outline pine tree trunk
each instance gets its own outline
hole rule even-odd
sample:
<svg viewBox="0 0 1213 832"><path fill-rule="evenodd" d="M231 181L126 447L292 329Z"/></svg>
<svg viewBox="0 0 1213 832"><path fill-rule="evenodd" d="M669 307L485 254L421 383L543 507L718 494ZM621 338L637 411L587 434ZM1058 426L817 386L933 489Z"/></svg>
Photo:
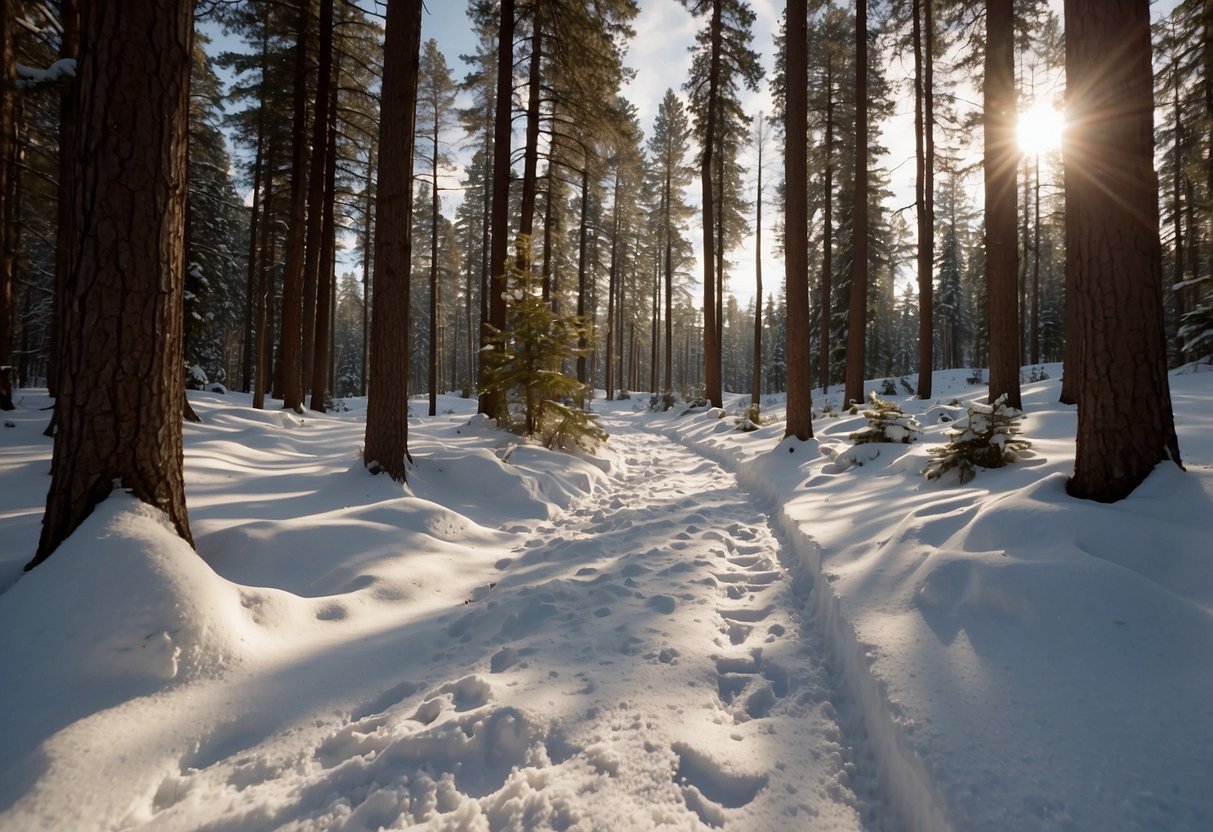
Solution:
<svg viewBox="0 0 1213 832"><path fill-rule="evenodd" d="M577 315L584 320L586 315L589 287L587 267L589 179L589 167L590 161L587 154L583 167L581 181L581 213L579 227L578 288ZM578 381L583 385L588 385L589 379L586 351L588 347L588 339L584 328L578 342L579 352L576 364Z"/></svg>
<svg viewBox="0 0 1213 832"><path fill-rule="evenodd" d="M13 239L16 232L16 186L16 167L13 160L17 145L14 95L8 81L15 76L14 28L17 24L15 17L6 12L0 18L0 82L5 86L0 91L0 410L8 411L14 409L12 393L13 377L11 363L15 250Z"/></svg>
<svg viewBox="0 0 1213 832"><path fill-rule="evenodd" d="M264 157L264 119L259 117L257 144L253 167L253 183L249 230L249 242L246 279L245 318L241 376L241 390L246 393L251 390L254 364L253 358L255 317L254 312L258 264L258 235L261 218L260 203Z"/></svg>
<svg viewBox="0 0 1213 832"><path fill-rule="evenodd" d="M672 288L673 281L672 238L673 231L672 222L672 178L673 172L667 163L664 180L664 241L665 245L664 258L664 305L665 320L664 393L673 394L673 347Z"/></svg>
<svg viewBox="0 0 1213 832"><path fill-rule="evenodd" d="M431 220L429 294L429 344L427 385L428 407L428 415L433 416L437 413L437 393L439 369L438 346L439 289L438 282L438 250L440 219L440 207L438 171L440 128L440 113L434 109L431 136L432 143L431 166Z"/></svg>
<svg viewBox="0 0 1213 832"><path fill-rule="evenodd" d="M789 187L785 199L785 275L787 298L786 349L787 363L787 410L785 435L804 440L812 437L811 388L812 371L809 353L808 230L807 192L805 187ZM807 10L805 0L787 0L787 98L785 112L785 181L791 183L807 183Z"/></svg>
<svg viewBox="0 0 1213 832"><path fill-rule="evenodd" d="M708 84L707 113L701 162L701 190L703 218L704 342L704 378L705 396L714 407L722 407L721 357L718 336L715 261L715 227L713 189L713 164L716 141L717 113L721 67L722 33L722 0L713 0L710 33L711 56Z"/></svg>
<svg viewBox="0 0 1213 832"><path fill-rule="evenodd" d="M833 154L834 134L833 67L832 52L827 52L826 76L825 80L826 108L823 148L824 158L822 266L821 287L819 381L823 394L828 392L831 379L831 344L833 244Z"/></svg>
<svg viewBox="0 0 1213 832"><path fill-rule="evenodd" d="M762 114L758 113L758 121L756 201L755 208L755 307L753 337L753 352L751 398L751 406L759 407L761 394L762 340L762 195L762 167L763 147ZM806 355L806 367L808 362Z"/></svg>
<svg viewBox="0 0 1213 832"><path fill-rule="evenodd" d="M330 344L333 334L332 318L334 310L336 228L335 215L336 200L337 128L337 102L339 67L334 67L332 80L327 91L326 134L323 142L324 162L324 176L321 209L323 216L317 287L316 320L311 381L311 410L325 412L325 394L331 387Z"/></svg>
<svg viewBox="0 0 1213 832"><path fill-rule="evenodd" d="M1153 88L1148 0L1066 0L1066 58L1069 129L1062 149L1067 177L1068 270L1074 273L1082 345L1075 472L1066 489L1074 496L1108 503L1127 497L1165 459L1181 464L1168 385L1162 304L1157 175L1154 170Z"/></svg>
<svg viewBox="0 0 1213 832"><path fill-rule="evenodd" d="M324 325L318 318L321 287L320 272L323 267L324 224L325 220L327 144L329 134L330 92L333 85L333 0L320 0L318 67L318 79L313 111L310 168L308 175L306 234L304 265L301 342L301 396L312 386L312 402L318 401L314 383L315 343L317 329ZM322 383L318 400L323 403L324 387Z"/></svg>
<svg viewBox="0 0 1213 832"><path fill-rule="evenodd" d="M934 246L933 208L930 204L933 179L928 156L933 156L933 97L929 87L933 80L931 69L933 41L931 30L933 25L932 0L915 0L913 11L913 32L915 57L916 185L916 201L918 238L917 259L919 309L917 397L925 400L931 398L934 357L933 328L933 292Z"/></svg>
<svg viewBox="0 0 1213 832"><path fill-rule="evenodd" d="M368 387L369 347L370 337L370 316L372 304L371 272L374 234L374 223L373 178L376 167L376 158L375 149L368 150L367 172L365 186L364 227L363 231L364 245L362 268L363 272L362 335L359 388L360 395L366 395Z"/></svg>
<svg viewBox="0 0 1213 832"><path fill-rule="evenodd" d="M306 118L307 102L307 59L309 32L309 2L300 6L294 62L294 111L292 132L291 195L286 256L283 277L282 310L280 334L281 345L280 350L281 375L280 386L284 408L303 412L302 331L306 229L307 184L306 180L307 156Z"/></svg>
<svg viewBox="0 0 1213 832"><path fill-rule="evenodd" d="M986 46L984 96L985 245L989 347L989 399L991 403L1005 395L1007 406L1022 408L1019 386L1020 344L1018 275L1017 204L1016 186L1018 154L1015 133L1016 110L1013 55L1013 0L986 0Z"/></svg>
<svg viewBox="0 0 1213 832"><path fill-rule="evenodd" d="M77 139L86 152L77 156L73 203L74 250L63 290L65 341L50 487L37 554L27 569L46 559L117 485L165 512L180 536L192 544L184 494L181 402L184 397L182 322L188 106L193 27L192 0L118 0L84 6L77 76L82 91L77 112Z"/></svg>
<svg viewBox="0 0 1213 832"><path fill-rule="evenodd" d="M371 381L368 393L364 462L373 473L385 472L398 483L406 480L409 353L409 301L411 254L411 196L416 98L420 55L421 0L389 0L385 28L385 59L381 95L379 176L376 201L374 296L371 347Z"/></svg>
<svg viewBox="0 0 1213 832"><path fill-rule="evenodd" d="M488 310L489 318L486 336L492 331L503 332L506 327L506 305L505 294L507 290L508 230L510 163L511 148L513 47L515 6L514 0L502 0L499 33L496 109L494 127L491 243ZM498 419L505 414L506 404L501 393L481 391L478 411Z"/></svg>
<svg viewBox="0 0 1213 832"><path fill-rule="evenodd" d="M845 394L844 405L864 401L866 319L867 315L868 217L868 140L867 85L868 63L867 0L857 0L856 25L855 148L855 185L852 248L853 252L848 317Z"/></svg>
<svg viewBox="0 0 1213 832"><path fill-rule="evenodd" d="M273 231L274 219L274 173L276 166L275 146L271 140L268 152L266 185L262 212L265 218L261 225L260 259L254 313L255 345L255 366L253 390L253 408L263 409L265 397L270 385L272 338L269 331L272 317L270 310L273 281L272 272L277 253Z"/></svg>

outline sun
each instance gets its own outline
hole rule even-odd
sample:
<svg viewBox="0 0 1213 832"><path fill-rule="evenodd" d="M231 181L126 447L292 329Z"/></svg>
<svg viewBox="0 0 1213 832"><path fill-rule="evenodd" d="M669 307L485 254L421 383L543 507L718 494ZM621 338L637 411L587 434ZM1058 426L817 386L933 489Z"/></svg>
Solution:
<svg viewBox="0 0 1213 832"><path fill-rule="evenodd" d="M1028 155L1043 155L1060 149L1064 124L1064 113L1043 102L1038 102L1029 109L1019 114L1016 128L1018 145L1021 151Z"/></svg>

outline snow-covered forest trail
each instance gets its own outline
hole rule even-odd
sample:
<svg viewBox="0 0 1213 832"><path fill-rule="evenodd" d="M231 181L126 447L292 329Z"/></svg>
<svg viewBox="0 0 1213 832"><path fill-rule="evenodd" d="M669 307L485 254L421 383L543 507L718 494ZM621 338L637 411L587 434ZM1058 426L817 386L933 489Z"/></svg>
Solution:
<svg viewBox="0 0 1213 832"><path fill-rule="evenodd" d="M208 770L188 769L170 785L194 798L155 817L167 829L196 821L204 794L213 811L218 789L232 799L234 812L216 819L218 828L366 829L415 824L431 828L545 828L618 829L722 827L732 829L891 829L897 826L881 802L856 709L840 696L820 639L802 617L812 585L785 570L779 545L759 508L720 467L665 437L633 428L627 415L607 420L619 462L610 481L551 521L507 526L520 543L495 563L495 578L472 592L464 605L417 627L401 667L382 666L381 693L337 721L320 714L325 730L281 731L254 748L209 761Z"/></svg>

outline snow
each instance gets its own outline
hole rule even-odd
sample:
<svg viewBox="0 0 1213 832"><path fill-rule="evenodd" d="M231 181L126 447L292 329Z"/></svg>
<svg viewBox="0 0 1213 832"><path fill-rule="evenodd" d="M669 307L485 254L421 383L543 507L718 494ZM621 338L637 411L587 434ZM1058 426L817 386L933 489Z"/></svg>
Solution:
<svg viewBox="0 0 1213 832"><path fill-rule="evenodd" d="M573 829L1202 830L1213 828L1213 408L1213 370L1206 364L1170 377L1186 472L1164 464L1128 499L1109 506L1070 499L1063 488L1073 465L1075 409L1057 404L1057 380L1024 384L1023 436L1032 446L1006 467L927 482L920 471L984 388L966 384L967 370L936 373L936 401L887 396L921 424L916 442L854 444L848 437L868 424L860 413L820 417L812 441L782 438L783 398L763 399L763 426L741 431L749 397L726 397L726 408L650 413L639 400L594 404L612 438L596 456L555 453L500 432L464 399L441 397L438 416L410 419L411 479L407 486L365 473L360 456L365 400L334 416L253 410L246 395L189 392L202 423L185 425L187 494L197 556L153 510L122 494L109 498L43 566L20 573L36 545L50 459L45 391L20 391L0 444L0 829Z"/></svg>

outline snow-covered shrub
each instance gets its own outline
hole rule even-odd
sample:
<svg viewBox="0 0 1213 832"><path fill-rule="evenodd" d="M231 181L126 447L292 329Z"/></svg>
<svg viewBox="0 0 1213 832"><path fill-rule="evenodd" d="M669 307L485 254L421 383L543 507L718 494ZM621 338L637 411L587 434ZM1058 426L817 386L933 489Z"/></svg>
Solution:
<svg viewBox="0 0 1213 832"><path fill-rule="evenodd" d="M882 383L880 394L886 396L892 396L897 394L896 386L892 378L885 378Z"/></svg>
<svg viewBox="0 0 1213 832"><path fill-rule="evenodd" d="M198 390L205 390L210 382L208 375L203 368L197 365L187 365L185 376L185 385L187 389Z"/></svg>
<svg viewBox="0 0 1213 832"><path fill-rule="evenodd" d="M677 401L677 397L673 392L667 390L660 394L653 393L650 398L649 409L654 412L659 411L667 411L671 409Z"/></svg>
<svg viewBox="0 0 1213 832"><path fill-rule="evenodd" d="M1182 321L1178 334L1184 349L1191 356L1205 356L1213 354L1213 296L1183 315ZM1191 281L1184 285L1196 285L1203 281ZM1206 285L1213 285L1213 279L1207 279Z"/></svg>
<svg viewBox="0 0 1213 832"><path fill-rule="evenodd" d="M745 432L751 432L759 429L762 425L761 412L758 404L750 404L737 418L736 423L739 430Z"/></svg>
<svg viewBox="0 0 1213 832"><path fill-rule="evenodd" d="M993 468L1000 467L1017 459L1020 451L1030 448L1030 442L1017 437L1020 432L1019 424L1023 411L1007 406L1005 394L990 405L974 403L969 406L967 421L949 430L949 443L929 450L931 458L923 472L927 479L938 479L949 470L957 469L962 485L975 477L975 467Z"/></svg>
<svg viewBox="0 0 1213 832"><path fill-rule="evenodd" d="M914 417L904 413L896 403L880 399L874 390L867 396L871 409L862 412L868 423L867 427L850 434L849 438L857 444L876 443L911 443L920 431L920 425Z"/></svg>
<svg viewBox="0 0 1213 832"><path fill-rule="evenodd" d="M1031 368L1027 378L1027 382L1032 383L1047 380L1051 378L1043 366Z"/></svg>

